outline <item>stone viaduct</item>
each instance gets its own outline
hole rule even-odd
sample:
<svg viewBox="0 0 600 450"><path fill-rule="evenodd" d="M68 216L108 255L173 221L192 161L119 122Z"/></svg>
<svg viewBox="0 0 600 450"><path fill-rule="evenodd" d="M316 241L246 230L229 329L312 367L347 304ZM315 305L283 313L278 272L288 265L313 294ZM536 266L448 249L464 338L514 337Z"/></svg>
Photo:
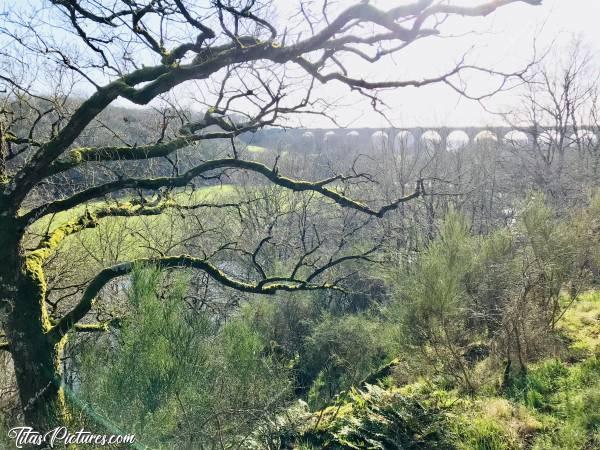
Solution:
<svg viewBox="0 0 600 450"><path fill-rule="evenodd" d="M533 144L535 139L543 143L561 145L571 145L575 143L582 143L586 145L597 145L599 140L598 130L587 126L576 129L571 128L560 133L555 129L548 127L535 129L529 128L494 127L424 127L379 129L371 128L317 129L269 129L258 132L259 139L295 150L311 152L345 146L368 148L380 147L395 148L402 146L407 148L431 145L451 151L457 151L470 144L499 143L525 147Z"/></svg>

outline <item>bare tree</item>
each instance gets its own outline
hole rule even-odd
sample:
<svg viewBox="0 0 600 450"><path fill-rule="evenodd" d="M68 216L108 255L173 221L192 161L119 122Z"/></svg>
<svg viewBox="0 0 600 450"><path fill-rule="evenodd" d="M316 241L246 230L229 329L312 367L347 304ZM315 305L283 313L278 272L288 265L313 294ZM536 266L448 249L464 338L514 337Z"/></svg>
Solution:
<svg viewBox="0 0 600 450"><path fill-rule="evenodd" d="M580 187L593 185L596 175L600 145L597 134L597 94L599 86L597 63L581 41L576 39L560 50L560 57L553 58L553 62L543 61L537 65L534 76L525 84L526 90L522 97L522 107L507 118L511 125L530 127L532 134L532 143L508 143L507 161L501 161L504 167L512 167L509 173L514 178L524 180L516 185L518 190L535 189L544 192L557 207L584 198L588 195Z"/></svg>
<svg viewBox="0 0 600 450"><path fill-rule="evenodd" d="M322 180L302 180L281 174L276 161L272 166L242 158L233 138L243 133L279 123L294 114L327 114L313 97L315 83L338 82L370 98L376 107L381 90L443 83L465 94L458 79L464 71L482 71L502 81L524 73L500 73L470 65L463 60L447 72L428 79L375 81L350 72L343 62L346 54L357 56L366 64L373 64L418 40L439 34L447 15L484 16L512 3L540 4L541 0L488 0L472 6L457 6L445 1L423 0L382 10L364 1L334 12L326 0L317 10L300 1L293 20L281 31L271 2L215 0L198 5L186 0L139 1L51 0L48 6L26 15L15 9L0 27L3 59L0 77L7 91L1 108L2 153L0 163L0 299L4 312L6 337L0 346L11 353L25 421L41 431L69 421L69 410L62 387L61 357L69 332L106 330L107 322L82 323L94 308L95 298L108 282L131 272L133 260L106 267L90 279L78 301L66 313L57 316L49 309L45 264L68 237L96 227L106 218L158 215L166 211L212 211L237 205L196 202L181 204L174 193L201 180L217 180L234 171L251 173L286 190L318 194L335 204L377 218L422 194L423 186L419 180L415 191L384 204L370 206L360 198L360 188L368 176L362 173L337 174ZM239 291L268 294L283 290L322 289L336 287L322 278L328 269L356 256L345 255L307 271L294 270L286 275L270 274L257 264L254 275L245 279L225 270L208 255L167 254L145 259L163 268L190 267L203 271L219 283ZM111 114L111 104L120 98L137 105L172 103L176 108L165 111L150 142L121 142L120 134L103 126L103 114ZM210 107L200 117L177 107L176 100L184 87ZM35 235L36 221L76 209L78 216ZM231 144L223 155L198 144L226 138ZM185 168L174 159L182 148L195 152L196 162ZM174 171L168 175L153 173L157 159L170 160ZM93 129L111 132L110 144L94 145ZM299 267L309 258L312 248L309 244ZM255 258L260 246L248 258Z"/></svg>

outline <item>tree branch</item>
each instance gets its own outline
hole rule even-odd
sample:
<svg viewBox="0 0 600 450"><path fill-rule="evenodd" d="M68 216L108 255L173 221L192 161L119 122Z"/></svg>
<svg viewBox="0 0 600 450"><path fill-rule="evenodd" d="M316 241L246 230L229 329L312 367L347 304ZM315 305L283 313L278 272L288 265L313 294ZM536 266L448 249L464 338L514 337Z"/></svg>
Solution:
<svg viewBox="0 0 600 450"><path fill-rule="evenodd" d="M262 163L232 158L225 158L205 162L177 177L137 178L126 178L99 185L79 192L68 198L48 203L32 210L19 219L28 224L44 215L64 211L88 201L116 191L133 188L142 189L157 189L163 187L185 187L196 177L204 173L214 170L232 168L242 169L260 174L273 183L296 192L314 191L332 200L341 206L355 209L364 213L378 217L382 217L388 212L397 208L400 204L404 203L421 195L423 191L422 179L418 181L414 192L378 209L374 209L339 192L326 186L336 181L342 181L348 178L340 175L325 180L312 182L281 176L276 168L270 168Z"/></svg>
<svg viewBox="0 0 600 450"><path fill-rule="evenodd" d="M295 60L314 76L344 80L339 74L322 75L300 56L321 49L328 48L328 41L338 34L347 32L362 22L369 22L385 28L395 35L399 41L410 42L420 36L421 27L426 18L436 14L455 14L471 16L486 15L500 7L512 3L523 2L534 5L539 4L541 0L495 0L482 3L476 6L464 7L441 4L431 6L432 0L421 0L409 5L405 5L387 10L381 10L367 3L356 4L343 11L321 31L306 39L289 46L274 44L272 40L261 41L249 36L236 37L236 42L207 48L199 52L198 57L207 49L206 59L195 60L190 64L162 64L138 69L102 87L79 107L64 128L49 142L41 147L15 177L16 185L13 197L16 204L20 204L31 188L47 175L48 168L75 140L90 122L116 98L122 97L138 104L146 104L153 99L185 81L197 79L205 79L226 66L266 59L280 64ZM53 0L58 4L71 11L76 11L84 17L98 23L114 26L114 20L121 15L130 15L137 19L148 12L148 7L129 11L124 10L108 16L99 16L87 10L73 0ZM446 78L446 76L421 82L370 83L348 77L345 81L351 85L371 89L386 87L417 86ZM405 28L397 23L397 19L416 16L411 29ZM192 19L191 24L209 34L210 30ZM178 8L188 22L190 16L185 9ZM244 16L255 20L249 11ZM139 88L134 87L142 83L146 84Z"/></svg>
<svg viewBox="0 0 600 450"><path fill-rule="evenodd" d="M69 158L55 161L47 172L48 177L78 166L84 162L139 160L149 159L167 156L177 150L203 140L220 139L230 139L243 133L256 130L270 124L272 121L261 121L262 117L268 112L264 110L254 119L242 124L235 124L223 117L218 116L208 111L202 121L186 124L180 131L181 136L166 142L159 142L154 144L138 146L83 147L74 149L69 152ZM224 131L217 131L201 134L194 134L199 130L217 125Z"/></svg>
<svg viewBox="0 0 600 450"><path fill-rule="evenodd" d="M105 332L109 330L111 326L116 326L113 324L118 323L118 319L113 319L108 321L104 322L80 324L76 324L73 328L73 330L79 333L100 333Z"/></svg>
<svg viewBox="0 0 600 450"><path fill-rule="evenodd" d="M225 286L248 293L272 295L279 291L319 290L328 289L340 289L335 286L327 284L317 285L302 281L288 279L280 277L263 280L259 283L240 280L229 275L207 261L187 255L156 258L145 258L130 262L121 263L103 270L90 282L79 303L52 328L49 333L52 338L58 340L72 329L92 308L97 295L106 284L115 278L129 274L136 265L154 265L162 269L169 268L193 268L202 270L216 281Z"/></svg>

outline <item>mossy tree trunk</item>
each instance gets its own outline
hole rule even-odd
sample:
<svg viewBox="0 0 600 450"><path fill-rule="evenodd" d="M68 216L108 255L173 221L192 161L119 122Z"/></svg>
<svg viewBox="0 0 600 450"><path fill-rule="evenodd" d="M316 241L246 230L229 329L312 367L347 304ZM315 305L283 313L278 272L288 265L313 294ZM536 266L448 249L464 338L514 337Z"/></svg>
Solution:
<svg viewBox="0 0 600 450"><path fill-rule="evenodd" d="M62 355L62 342L54 343L47 336L41 324L40 315L35 313L35 307L27 310L28 314L22 314L33 302L25 297L17 296L15 312L23 315L10 314L7 323L7 335L13 344L10 350L13 360L20 401L22 405L25 422L38 431L44 432L61 425L65 425L68 417L64 395L61 385L60 359Z"/></svg>
<svg viewBox="0 0 600 450"><path fill-rule="evenodd" d="M64 425L68 415L61 385L61 368L60 359L66 338L57 339L48 333L50 326L45 304L45 283L41 267L36 267L35 261L28 261L20 249L20 235L16 222L5 216L0 220L0 279L0 297L3 301L5 313L4 327L9 344L9 351L13 360L19 396L22 405L25 422L41 433L60 425Z"/></svg>

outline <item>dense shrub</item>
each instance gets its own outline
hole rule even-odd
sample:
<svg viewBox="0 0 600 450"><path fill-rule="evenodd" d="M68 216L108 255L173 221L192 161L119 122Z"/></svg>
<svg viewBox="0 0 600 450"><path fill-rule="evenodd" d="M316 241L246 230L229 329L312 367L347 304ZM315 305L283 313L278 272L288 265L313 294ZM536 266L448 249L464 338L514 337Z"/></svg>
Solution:
<svg viewBox="0 0 600 450"><path fill-rule="evenodd" d="M207 448L224 440L235 446L262 421L276 414L289 397L291 385L286 369L266 353L267 343L244 322L234 320L220 329L203 313L189 311L183 298L187 284L185 279L169 277L152 268L136 268L128 296L131 311L118 333L105 339L87 343L80 369L79 397L95 407L95 412L103 421L137 434L147 446L172 448L182 447Z"/></svg>

